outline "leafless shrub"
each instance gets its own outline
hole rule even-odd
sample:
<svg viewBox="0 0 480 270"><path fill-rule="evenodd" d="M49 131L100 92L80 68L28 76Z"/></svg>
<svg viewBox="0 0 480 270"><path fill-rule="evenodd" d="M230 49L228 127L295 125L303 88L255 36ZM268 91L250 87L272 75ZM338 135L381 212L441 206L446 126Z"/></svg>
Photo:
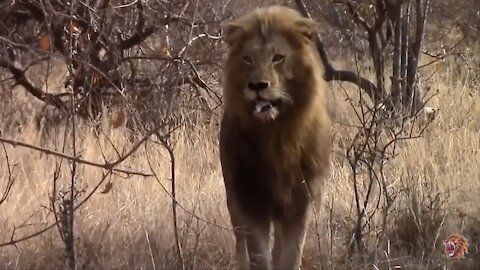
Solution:
<svg viewBox="0 0 480 270"><path fill-rule="evenodd" d="M351 142L347 144L344 155L351 169L351 181L354 198L355 213L351 221L353 225L351 236L348 240L349 256L354 257L356 253L364 256L363 263L379 262L380 250L385 250L390 241L389 237L400 193L396 188L397 179L392 179L388 173L388 167L398 155L403 145L409 140L420 138L434 117L436 110L425 106L429 99L422 91L419 69L425 29L430 0L396 1L331 1L336 10L337 18L343 32L357 49L355 69L347 70L336 70L329 61L322 41L319 36L316 42L322 61L326 67L325 76L327 80L345 81L356 84L359 89L356 99L345 90L346 95L356 118L350 125L356 131ZM428 212L436 214L429 219L420 221L416 236L426 240L421 248L417 242L410 243L425 250L435 243L430 238L433 229L438 229L440 209L444 205L440 203ZM311 16L307 7L303 1L297 0L297 5L305 16ZM373 67L374 81L367 79L367 73L363 69L371 64ZM423 202L420 207L428 207ZM425 110L425 116L419 113ZM372 260L367 259L373 255Z"/></svg>
<svg viewBox="0 0 480 270"><path fill-rule="evenodd" d="M416 118L412 119L407 116L400 118L396 117L394 112L389 112L381 108L368 106L361 94L357 102L352 97L348 100L355 112L357 118L353 127L356 131L349 146L345 149L345 156L351 169L353 194L356 211L352 235L349 241L350 252L358 251L362 253L369 253L369 249L380 250L385 244L385 236L389 234L390 223L393 208L396 204L399 194L395 187L396 180L389 177L388 166L397 156L403 145L406 141L421 137L430 121L425 121L418 123ZM375 240L371 243L371 235Z"/></svg>
<svg viewBox="0 0 480 270"><path fill-rule="evenodd" d="M207 117L221 102L220 97L205 81L203 77L214 83L214 75L218 72L217 57L211 53L219 44L219 22L224 19L220 13L203 12L210 7L188 1L180 0L171 2L156 1L125 3L121 1L73 2L44 1L38 2L18 1L2 4L0 14L4 19L0 26L0 32L2 48L0 66L11 74L10 81L24 88L31 95L65 115L69 115L70 100L74 100L74 112L85 119L99 119L105 107L120 106L128 116L129 126L140 128L156 125L155 118L165 122L173 113L189 116L193 110L201 110ZM65 84L57 88L47 84L52 72L52 59L58 59L64 66L65 78L61 81ZM36 83L29 70L45 69L36 74ZM189 112L179 110L187 104ZM66 91L70 86L72 93Z"/></svg>
<svg viewBox="0 0 480 270"><path fill-rule="evenodd" d="M423 178L424 176L417 180L422 182L420 186L406 185L404 189L398 192L404 199L405 208L392 216L392 230L390 234L397 237L392 239L394 244L397 249L406 251L406 253L416 257L422 257L429 261L441 246L441 242L443 239L438 236L445 237L445 233L440 233L445 231L446 219L448 213L446 205L450 201L449 194L439 191L431 180Z"/></svg>
<svg viewBox="0 0 480 270"><path fill-rule="evenodd" d="M57 158L49 211L55 215L55 222L29 235L17 238L14 230L11 241L2 244L11 245L36 236L56 226L64 244L66 268L75 269L78 263L76 256L75 210L85 203L111 174L121 173L129 177L138 172L116 168L156 133L170 154L172 161L172 195L175 199L174 158L170 143L159 135L175 126L192 124L212 119L213 112L221 103L220 95L208 84L216 84L215 76L219 69L217 55L213 54L219 42L219 23L224 19L225 5L219 1L204 5L191 1L141 1L129 2L108 0L91 2L71 1L10 1L0 4L0 14L4 19L0 24L0 65L7 79L3 80L2 97L11 94L7 89L19 86L32 96L45 105L38 117L38 124L45 138L42 145L47 145L47 141L57 137L60 123L65 129L60 151L3 138L1 142L29 148ZM107 161L103 164L82 160L78 147L78 126L94 122L96 126L96 136L102 136L100 124L103 112L109 112L113 129L126 124L133 131L131 151L123 154L118 153L118 159L112 163ZM85 165L105 169L105 175L90 192L85 194L85 188L78 182L79 172ZM70 170L70 182L61 184L59 180L68 177L60 172L64 159L68 162ZM181 265L185 266L179 239L176 228L178 257ZM172 199L173 213L176 222L176 201ZM112 189L112 182L107 182L104 193ZM146 176L152 173L140 173ZM6 190L10 190L10 181Z"/></svg>

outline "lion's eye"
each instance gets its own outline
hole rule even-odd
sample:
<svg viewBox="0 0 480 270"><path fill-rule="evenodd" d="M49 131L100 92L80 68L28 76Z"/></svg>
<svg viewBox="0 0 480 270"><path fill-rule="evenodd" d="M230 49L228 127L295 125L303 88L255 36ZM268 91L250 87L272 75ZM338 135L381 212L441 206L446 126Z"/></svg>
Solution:
<svg viewBox="0 0 480 270"><path fill-rule="evenodd" d="M279 63L283 61L285 57L284 55L277 54L273 56L272 61L272 62L277 63Z"/></svg>
<svg viewBox="0 0 480 270"><path fill-rule="evenodd" d="M250 56L244 56L243 59L246 64L251 65L253 62L253 58Z"/></svg>

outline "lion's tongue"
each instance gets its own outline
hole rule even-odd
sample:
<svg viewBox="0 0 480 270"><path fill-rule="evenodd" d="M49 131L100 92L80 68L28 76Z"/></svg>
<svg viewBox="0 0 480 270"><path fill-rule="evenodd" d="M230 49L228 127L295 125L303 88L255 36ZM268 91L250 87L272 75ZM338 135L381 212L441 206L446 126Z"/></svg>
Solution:
<svg viewBox="0 0 480 270"><path fill-rule="evenodd" d="M268 101L257 101L254 108L256 113L259 113L269 109L273 107L272 103Z"/></svg>

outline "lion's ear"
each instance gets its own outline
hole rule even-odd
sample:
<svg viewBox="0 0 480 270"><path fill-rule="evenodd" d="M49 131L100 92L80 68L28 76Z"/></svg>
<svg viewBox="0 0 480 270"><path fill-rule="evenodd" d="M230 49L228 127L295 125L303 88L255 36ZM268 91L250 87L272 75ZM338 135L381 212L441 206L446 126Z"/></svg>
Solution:
<svg viewBox="0 0 480 270"><path fill-rule="evenodd" d="M317 33L317 29L318 25L315 21L309 18L302 18L298 20L295 23L298 28L299 31L310 40L314 38L314 37Z"/></svg>
<svg viewBox="0 0 480 270"><path fill-rule="evenodd" d="M230 23L226 23L223 27L224 37L224 41L230 46L231 46L242 37L245 30L243 26L240 24L236 22L228 22Z"/></svg>

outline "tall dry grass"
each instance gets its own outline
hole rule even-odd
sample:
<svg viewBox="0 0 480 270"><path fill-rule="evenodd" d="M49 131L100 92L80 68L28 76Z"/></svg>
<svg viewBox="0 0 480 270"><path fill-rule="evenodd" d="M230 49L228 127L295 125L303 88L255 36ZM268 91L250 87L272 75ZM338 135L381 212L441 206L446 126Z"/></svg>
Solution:
<svg viewBox="0 0 480 270"><path fill-rule="evenodd" d="M477 269L480 264L478 253L480 178L480 93L468 85L471 74L454 74L448 70L432 79L428 84L439 91L430 104L439 109L439 113L422 138L404 143L398 157L388 164L387 175L392 181L391 188L398 196L387 225L386 244L366 258L346 258L346 252L355 216L350 168L340 154L355 132L345 124L354 123L353 114L340 87L333 84L334 100L336 107L334 169L326 188L323 208L318 211L317 221L312 224L307 241L304 262L307 269L395 269L448 269ZM113 189L105 195L100 192L104 185L76 213L76 238L77 258L81 269L179 269L179 263L176 259L170 192L170 165L167 152L159 144L147 143L121 165L139 171L153 171L157 177L132 176L127 179L117 175L107 179L113 183ZM181 243L187 269L231 269L233 264L232 255L234 244L226 206L217 148L216 126L177 131L173 139L176 162L177 200L183 209L179 209L179 226ZM12 237L19 238L41 229L55 220L49 208L55 164L61 162L58 158L23 148L6 145L10 164L17 164L14 174L16 181L8 200L0 206L0 242L8 242ZM17 244L0 248L0 269L63 269L64 251L58 231L54 228L45 233ZM113 130L106 119L103 128L104 134L95 137L93 128L86 126L78 128L78 149L84 160L100 162L117 158L116 151L127 151L132 145L127 131L121 128ZM465 259L455 262L445 259L441 254L442 240L451 233L463 233L470 241L470 252ZM80 165L77 186L88 194L102 178L102 169ZM32 122L20 131L5 127L1 136L36 145L41 144L38 132ZM62 130L49 134L46 147L60 150L63 145ZM59 183L65 189L70 178L68 162L63 160ZM6 182L6 159L3 151L0 155L0 189ZM380 224L381 215L377 215L372 222ZM19 98L29 104L28 98ZM373 233L366 238L374 239Z"/></svg>

